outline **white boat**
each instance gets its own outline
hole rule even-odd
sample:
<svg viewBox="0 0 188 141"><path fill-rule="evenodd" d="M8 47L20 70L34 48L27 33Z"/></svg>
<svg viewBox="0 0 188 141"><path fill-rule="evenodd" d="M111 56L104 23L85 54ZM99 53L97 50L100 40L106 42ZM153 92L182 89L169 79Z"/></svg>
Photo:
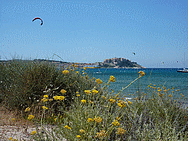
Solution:
<svg viewBox="0 0 188 141"><path fill-rule="evenodd" d="M185 68L185 51L184 54L184 66L183 70L177 70L177 72L188 73L188 69Z"/></svg>
<svg viewBox="0 0 188 141"><path fill-rule="evenodd" d="M177 72L188 73L188 69L184 68L183 70L177 70Z"/></svg>

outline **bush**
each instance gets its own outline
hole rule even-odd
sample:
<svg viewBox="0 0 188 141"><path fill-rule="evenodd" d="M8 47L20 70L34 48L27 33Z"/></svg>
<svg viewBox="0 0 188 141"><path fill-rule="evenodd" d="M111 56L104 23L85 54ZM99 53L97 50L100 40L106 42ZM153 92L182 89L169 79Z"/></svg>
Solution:
<svg viewBox="0 0 188 141"><path fill-rule="evenodd" d="M152 87L150 93L153 93L152 97L147 97L147 94L145 94L141 97L135 97L131 102L120 98L119 94L109 95L108 87L110 83L115 81L111 76L107 84L101 85L101 88L97 89L97 92L93 89L81 91L80 92L75 99L74 103L71 105L70 109L66 111L58 117L54 117L54 121L58 126L51 131L52 132L39 133L33 138L40 136L40 139L43 139L47 137L54 140L61 140L64 138L68 140L81 140L85 141L92 140L123 140L127 141L138 140L187 140L188 131L187 124L188 110L181 107L181 104L173 99L172 95L174 94L169 91L167 93L165 88L163 93L160 92L163 90L157 91L152 91ZM129 84L133 82L139 78L137 78Z"/></svg>
<svg viewBox="0 0 188 141"><path fill-rule="evenodd" d="M62 73L63 69L57 69L57 67L51 63L47 62L30 61L18 60L12 60L0 66L2 69L0 76L1 80L0 87L0 92L1 96L0 97L2 103L2 100L5 106L13 110L17 109L22 111L28 107L39 104L43 96L47 94L49 98L53 98L54 95L62 95L61 90L63 89L67 91L65 95L66 99L65 103L66 107L70 105L73 100L74 94L75 92L83 89L87 89L91 88L95 85L92 80L86 79L89 77L78 75L74 69L70 69L68 75Z"/></svg>

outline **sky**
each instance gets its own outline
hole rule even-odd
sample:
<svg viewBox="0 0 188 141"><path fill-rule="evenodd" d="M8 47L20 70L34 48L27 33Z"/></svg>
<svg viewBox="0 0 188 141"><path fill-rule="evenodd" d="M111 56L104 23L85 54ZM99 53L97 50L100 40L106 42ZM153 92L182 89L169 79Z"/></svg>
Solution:
<svg viewBox="0 0 188 141"><path fill-rule="evenodd" d="M82 62L87 63L102 62L106 59L118 57L118 58L122 57L128 59L148 68L177 68L188 67L188 0L0 0L0 60L7 60L15 58L20 59L50 59L71 62ZM32 21L35 17L39 17L44 21L43 25L40 25L41 21L39 20Z"/></svg>

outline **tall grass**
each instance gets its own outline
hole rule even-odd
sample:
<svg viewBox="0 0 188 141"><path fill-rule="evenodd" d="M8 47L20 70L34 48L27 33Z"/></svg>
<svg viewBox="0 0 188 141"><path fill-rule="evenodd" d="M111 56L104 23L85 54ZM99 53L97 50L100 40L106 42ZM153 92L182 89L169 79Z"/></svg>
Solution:
<svg viewBox="0 0 188 141"><path fill-rule="evenodd" d="M91 88L94 84L90 80L86 80L76 73L70 70L68 75L62 74L62 70L58 70L56 66L51 63L45 62L30 61L18 60L12 60L0 65L1 69L0 76L0 88L1 86L0 92L0 96L1 102L3 102L6 107L13 110L17 109L23 111L24 109L33 105L37 105L40 101L44 95L44 91L47 91L50 98L53 98L54 95L61 95L61 89L65 89L67 91L66 95L66 104L70 104L70 101L72 101L74 96L73 94L77 91L81 89Z"/></svg>
<svg viewBox="0 0 188 141"><path fill-rule="evenodd" d="M146 140L188 140L188 108L182 108L181 103L172 97L176 94L173 89L169 90L164 87L157 88L151 85L148 85L148 93L143 93L140 97L135 96L131 102L119 96L123 90L128 88L134 82L144 76L144 72L139 72L139 76L128 85L124 87L119 93L115 93L109 89L111 83L115 83L115 77L111 76L108 82L104 83L99 79L90 79L88 75L74 66L67 69L57 70L56 67L50 64L34 62L12 62L8 65L3 65L3 72L1 88L2 100L5 105L13 108L17 108L23 111L25 116L28 120L32 120L41 126L43 130L39 132L38 128L33 132L31 137L36 140L80 140L84 141L103 140L111 140L118 141L123 140L127 141ZM21 107L11 103L16 100L21 104ZM17 98L23 99L20 102ZM43 127L47 125L48 129ZM183 95L178 96L183 98ZM153 95L150 97L147 95Z"/></svg>

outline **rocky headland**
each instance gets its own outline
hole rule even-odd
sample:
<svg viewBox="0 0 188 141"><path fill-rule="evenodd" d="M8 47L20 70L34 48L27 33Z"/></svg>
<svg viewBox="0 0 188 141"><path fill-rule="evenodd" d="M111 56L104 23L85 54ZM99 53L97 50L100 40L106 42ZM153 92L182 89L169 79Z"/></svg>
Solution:
<svg viewBox="0 0 188 141"><path fill-rule="evenodd" d="M102 62L98 62L95 64L101 67L105 67L120 68L144 68L144 67L138 64L136 63L138 62L130 62L132 61L124 58L113 58L109 59L106 59Z"/></svg>

